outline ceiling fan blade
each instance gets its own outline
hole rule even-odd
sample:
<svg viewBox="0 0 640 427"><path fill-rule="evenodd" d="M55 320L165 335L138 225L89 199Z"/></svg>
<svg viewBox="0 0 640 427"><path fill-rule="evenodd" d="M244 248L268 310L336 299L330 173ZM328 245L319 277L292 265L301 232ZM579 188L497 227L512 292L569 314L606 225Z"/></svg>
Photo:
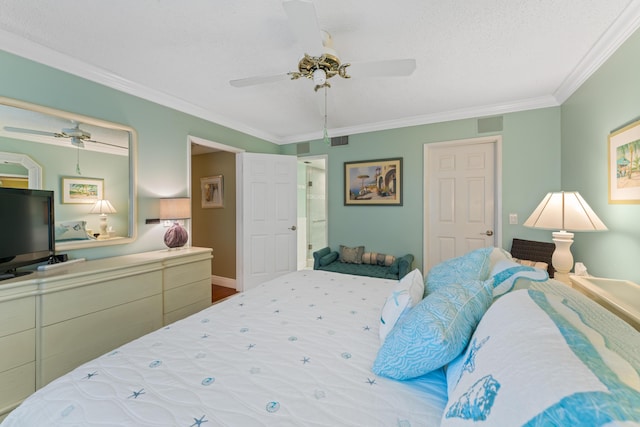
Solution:
<svg viewBox="0 0 640 427"><path fill-rule="evenodd" d="M91 143L104 145L109 146L120 149L129 149L126 147L124 147L121 145L111 143L100 141L88 139L81 140L86 143L87 142Z"/></svg>
<svg viewBox="0 0 640 427"><path fill-rule="evenodd" d="M63 135L59 133L43 131L21 128L5 126L3 129L7 131L12 132L32 134L45 136L56 137L62 137Z"/></svg>
<svg viewBox="0 0 640 427"><path fill-rule="evenodd" d="M296 39L305 53L318 56L323 52L323 35L318 23L316 11L313 3L309 0L289 0L283 2L283 6L288 18L289 24Z"/></svg>
<svg viewBox="0 0 640 427"><path fill-rule="evenodd" d="M276 82L288 79L290 79L289 74L278 74L280 75L262 76L258 76L232 80L229 82L231 86L238 87L244 87Z"/></svg>
<svg viewBox="0 0 640 427"><path fill-rule="evenodd" d="M347 74L355 78L364 77L383 77L404 76L408 76L412 74L416 68L416 59L400 59L398 60L388 60L353 63L347 68Z"/></svg>

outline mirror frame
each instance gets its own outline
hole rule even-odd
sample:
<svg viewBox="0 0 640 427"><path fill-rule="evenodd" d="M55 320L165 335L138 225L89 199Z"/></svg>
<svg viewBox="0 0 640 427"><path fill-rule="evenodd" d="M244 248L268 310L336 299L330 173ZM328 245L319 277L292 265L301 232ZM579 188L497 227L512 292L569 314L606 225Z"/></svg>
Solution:
<svg viewBox="0 0 640 427"><path fill-rule="evenodd" d="M28 102L0 96L0 104L13 107L29 110L62 118L81 122L96 126L117 130L125 131L129 133L129 201L128 225L129 231L127 236L120 239L60 242L55 243L56 252L65 250L94 248L115 245L127 244L136 240L137 235L137 133L134 128L126 125L115 123L92 117L35 104ZM29 186L37 185L43 187L41 174L37 184L31 184L31 172L29 176L30 179Z"/></svg>
<svg viewBox="0 0 640 427"><path fill-rule="evenodd" d="M27 170L27 175L29 188L38 189L42 189L42 167L30 157L24 154L7 152L0 152L0 162L3 162L20 165Z"/></svg>

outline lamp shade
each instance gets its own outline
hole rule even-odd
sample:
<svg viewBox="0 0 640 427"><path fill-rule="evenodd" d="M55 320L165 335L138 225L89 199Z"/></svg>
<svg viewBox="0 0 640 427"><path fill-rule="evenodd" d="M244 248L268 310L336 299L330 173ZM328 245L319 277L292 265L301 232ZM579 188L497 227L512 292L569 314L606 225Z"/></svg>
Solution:
<svg viewBox="0 0 640 427"><path fill-rule="evenodd" d="M190 198L167 198L163 199L160 199L160 219L165 220L190 219L191 215L191 202Z"/></svg>
<svg viewBox="0 0 640 427"><path fill-rule="evenodd" d="M88 213L94 214L112 214L117 212L111 203L107 199L97 200Z"/></svg>
<svg viewBox="0 0 640 427"><path fill-rule="evenodd" d="M603 231L608 229L578 192L554 192L547 194L523 225L528 227L554 230L577 231Z"/></svg>

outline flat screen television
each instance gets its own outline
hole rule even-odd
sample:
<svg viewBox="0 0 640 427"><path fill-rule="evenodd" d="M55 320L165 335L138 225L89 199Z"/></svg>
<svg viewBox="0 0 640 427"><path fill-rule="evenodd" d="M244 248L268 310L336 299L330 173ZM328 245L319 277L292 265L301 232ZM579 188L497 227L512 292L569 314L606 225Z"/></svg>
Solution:
<svg viewBox="0 0 640 427"><path fill-rule="evenodd" d="M55 253L54 206L53 191L43 190L8 188L0 188L0 224L2 224L2 230L0 238L0 280L10 278L29 273L30 271L17 272L17 268L49 260Z"/></svg>

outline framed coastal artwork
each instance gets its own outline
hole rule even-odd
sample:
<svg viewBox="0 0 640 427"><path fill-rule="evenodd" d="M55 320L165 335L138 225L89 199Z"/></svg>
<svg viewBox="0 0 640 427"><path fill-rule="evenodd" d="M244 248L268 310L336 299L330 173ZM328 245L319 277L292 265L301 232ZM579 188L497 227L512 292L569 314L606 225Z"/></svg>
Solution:
<svg viewBox="0 0 640 427"><path fill-rule="evenodd" d="M223 175L218 175L216 176L205 177L201 178L201 208L220 208L224 207L223 202Z"/></svg>
<svg viewBox="0 0 640 427"><path fill-rule="evenodd" d="M609 204L627 204L640 203L640 120L638 120L622 128L611 133L608 138L608 166Z"/></svg>
<svg viewBox="0 0 640 427"><path fill-rule="evenodd" d="M64 204L92 204L104 198L104 180L96 178L61 177L61 192L62 198L61 202Z"/></svg>
<svg viewBox="0 0 640 427"><path fill-rule="evenodd" d="M344 162L344 206L356 206L360 205L369 206L401 206L403 202L402 197L402 158L384 159Z"/></svg>

